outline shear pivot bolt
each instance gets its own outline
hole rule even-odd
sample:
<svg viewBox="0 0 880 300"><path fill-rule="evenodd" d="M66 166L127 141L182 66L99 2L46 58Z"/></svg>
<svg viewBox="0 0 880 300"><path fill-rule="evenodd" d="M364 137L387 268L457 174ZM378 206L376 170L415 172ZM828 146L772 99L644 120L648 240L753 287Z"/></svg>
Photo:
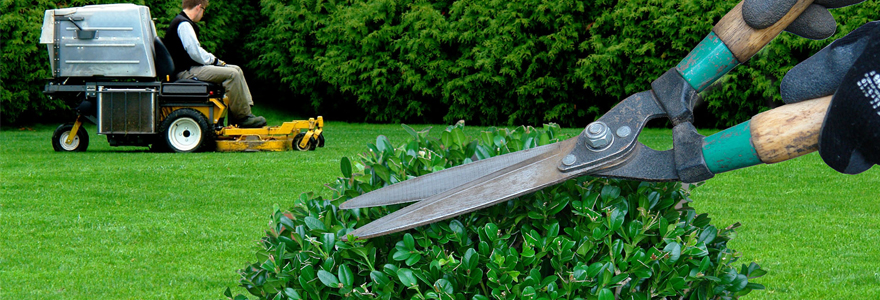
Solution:
<svg viewBox="0 0 880 300"><path fill-rule="evenodd" d="M597 121L589 124L584 132L586 139L586 143L589 148L596 150L600 150L605 148L611 144L613 140L613 136L610 132L606 124L600 121Z"/></svg>

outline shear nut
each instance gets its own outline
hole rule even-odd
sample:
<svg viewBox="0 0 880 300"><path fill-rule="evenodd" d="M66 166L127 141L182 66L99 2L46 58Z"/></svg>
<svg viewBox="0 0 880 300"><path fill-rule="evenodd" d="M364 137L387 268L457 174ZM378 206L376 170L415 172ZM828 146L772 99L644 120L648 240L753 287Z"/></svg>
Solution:
<svg viewBox="0 0 880 300"><path fill-rule="evenodd" d="M584 133L586 140L586 145L590 148L594 150L600 150L605 148L611 144L613 140L613 136L610 131L608 126L604 123L600 121L595 122L591 123L585 129Z"/></svg>

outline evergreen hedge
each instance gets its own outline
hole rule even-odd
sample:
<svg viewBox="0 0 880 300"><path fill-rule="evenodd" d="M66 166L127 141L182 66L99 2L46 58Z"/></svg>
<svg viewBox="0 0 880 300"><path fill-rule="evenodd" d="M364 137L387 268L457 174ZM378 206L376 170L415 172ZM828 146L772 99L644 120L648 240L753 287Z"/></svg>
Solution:
<svg viewBox="0 0 880 300"><path fill-rule="evenodd" d="M0 5L0 43L0 88L0 120L4 123L15 122L21 115L33 112L67 108L61 100L50 100L41 95L44 79L51 77L51 71L48 64L48 58L45 45L39 44L44 8L55 6L52 1L44 0L29 1L21 0L1 0Z"/></svg>
<svg viewBox="0 0 880 300"><path fill-rule="evenodd" d="M381 122L453 122L461 118L478 124L537 124L553 120L567 126L587 124L625 96L650 88L651 81L676 64L709 32L714 24L735 5L737 1L669 1L663 0L614 1L536 0L512 1L442 1L380 0L338 2L318 0L263 0L263 12L269 24L257 31L251 49L265 51L250 65L263 78L278 78L294 92L308 97L316 110L337 112L336 108L347 108L357 120ZM778 94L778 82L786 71L834 39L879 16L880 4L864 3L856 6L835 10L841 25L837 35L827 41L811 41L785 34L749 62L721 80L724 85L704 95L714 119L711 125L729 126L747 119L757 112L781 103Z"/></svg>
<svg viewBox="0 0 880 300"><path fill-rule="evenodd" d="M350 0L346 1L306 0L212 0L199 38L205 48L257 75L249 80L255 93L278 92L258 98L259 103L273 102L297 109L306 101L308 110L338 120L380 122L450 123L463 118L473 124L535 125L551 121L567 126L585 125L630 94L650 88L649 82L678 63L737 1L664 0L598 1L557 0L477 1ZM880 4L872 1L833 11L840 23L837 35L825 41L810 41L785 33L747 63L721 79L722 83L704 93L706 112L697 115L701 125L728 126L745 120L756 113L779 104L778 82L787 70L826 45L868 21L880 19ZM72 0L59 5L46 0L3 0L0 4L2 67L0 71L0 100L3 122L28 121L30 117L77 104L48 99L40 93L45 79L50 76L45 47L37 43L44 9L116 2ZM138 1L132 2L150 6L160 34L180 8L180 0Z"/></svg>

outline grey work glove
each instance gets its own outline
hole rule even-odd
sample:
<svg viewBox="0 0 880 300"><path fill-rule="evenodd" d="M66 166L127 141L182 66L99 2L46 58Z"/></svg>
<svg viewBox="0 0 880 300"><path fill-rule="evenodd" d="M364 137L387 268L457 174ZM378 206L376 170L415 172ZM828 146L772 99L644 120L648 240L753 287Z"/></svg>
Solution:
<svg viewBox="0 0 880 300"><path fill-rule="evenodd" d="M828 9L843 7L863 2L865 0L816 0L796 19L785 30L794 34L810 39L819 40L827 38L834 34L836 30L836 22ZM753 28L758 29L763 29L768 27L780 20L797 2L797 0L744 0L743 9L743 17L746 23Z"/></svg>
<svg viewBox="0 0 880 300"><path fill-rule="evenodd" d="M819 138L819 152L825 162L839 172L849 174L861 173L880 161L880 21L866 23L843 38L835 41L814 55L791 69L784 77L781 84L782 99L787 103L792 103L834 94L824 121Z"/></svg>

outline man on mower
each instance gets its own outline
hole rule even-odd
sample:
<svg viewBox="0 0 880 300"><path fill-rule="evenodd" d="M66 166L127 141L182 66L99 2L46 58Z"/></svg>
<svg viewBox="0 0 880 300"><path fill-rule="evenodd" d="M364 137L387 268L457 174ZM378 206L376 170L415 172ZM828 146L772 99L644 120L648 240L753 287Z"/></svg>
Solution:
<svg viewBox="0 0 880 300"><path fill-rule="evenodd" d="M206 8L209 4L209 0L182 0L183 11L172 20L166 32L164 42L175 64L175 74L182 79L194 79L222 84L226 91L228 98L230 125L236 124L243 128L258 128L266 125L266 119L261 116L254 116L251 111L253 101L242 71L239 66L227 64L201 47L197 36L199 29L196 23L202 19Z"/></svg>

